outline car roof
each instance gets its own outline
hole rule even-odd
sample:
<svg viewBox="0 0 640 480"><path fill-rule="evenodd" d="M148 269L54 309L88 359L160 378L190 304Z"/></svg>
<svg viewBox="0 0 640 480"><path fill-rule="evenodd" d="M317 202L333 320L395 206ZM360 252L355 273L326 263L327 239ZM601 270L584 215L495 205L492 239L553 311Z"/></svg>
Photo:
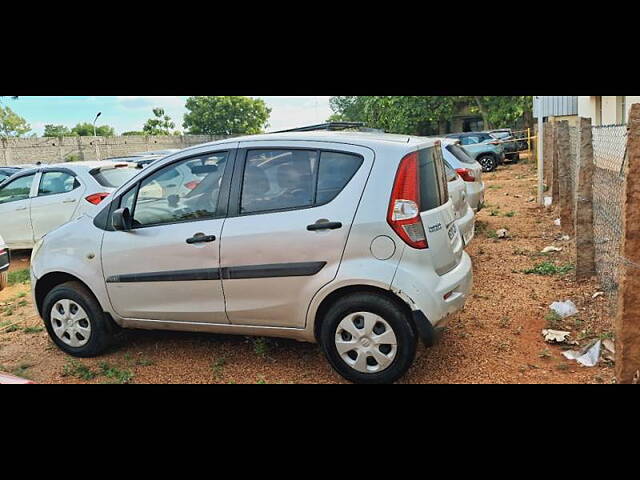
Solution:
<svg viewBox="0 0 640 480"><path fill-rule="evenodd" d="M375 132L332 131L321 130L317 131L271 133L237 137L231 137L226 139L193 146L180 151L188 151L200 148L206 146L213 146L239 142L268 141L272 142L285 141L332 142L349 144L366 147L387 146L393 145L406 146L408 150L412 148L428 146L433 146L437 140L426 137Z"/></svg>

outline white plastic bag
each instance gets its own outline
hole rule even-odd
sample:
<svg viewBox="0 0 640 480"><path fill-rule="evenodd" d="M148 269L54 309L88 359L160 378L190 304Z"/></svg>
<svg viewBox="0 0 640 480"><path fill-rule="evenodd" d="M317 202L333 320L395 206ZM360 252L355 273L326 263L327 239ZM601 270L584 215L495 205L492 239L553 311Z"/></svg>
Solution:
<svg viewBox="0 0 640 480"><path fill-rule="evenodd" d="M555 312L562 318L566 318L570 316L575 315L578 311L576 306L571 300L567 300L563 302L553 302L550 306L551 310Z"/></svg>

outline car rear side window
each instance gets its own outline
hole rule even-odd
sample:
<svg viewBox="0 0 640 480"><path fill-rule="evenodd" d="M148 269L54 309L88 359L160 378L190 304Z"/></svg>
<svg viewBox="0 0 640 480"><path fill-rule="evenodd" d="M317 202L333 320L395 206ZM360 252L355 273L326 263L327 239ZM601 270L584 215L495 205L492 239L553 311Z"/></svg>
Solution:
<svg viewBox="0 0 640 480"><path fill-rule="evenodd" d="M38 196L46 196L70 192L79 187L80 183L74 176L64 172L57 172L46 172L42 175L38 191Z"/></svg>
<svg viewBox="0 0 640 480"><path fill-rule="evenodd" d="M452 144L445 147L450 153L454 155L456 159L463 163L474 164L475 160L466 153L463 148L456 144Z"/></svg>
<svg viewBox="0 0 640 480"><path fill-rule="evenodd" d="M316 200L316 204L324 204L329 202L335 198L349 182L358 170L364 161L362 157L356 155L343 153L323 151L320 156Z"/></svg>
<svg viewBox="0 0 640 480"><path fill-rule="evenodd" d="M252 150L248 152L245 167L241 197L240 214L246 214L304 208L325 204L331 201L340 193L353 177L363 163L363 158L357 155L341 152L295 149L275 149L273 150Z"/></svg>
<svg viewBox="0 0 640 480"><path fill-rule="evenodd" d="M109 188L118 188L139 172L138 170L130 167L120 167L116 168L104 169L91 173L94 178L101 186Z"/></svg>
<svg viewBox="0 0 640 480"><path fill-rule="evenodd" d="M419 162L420 194L421 200L420 211L427 211L440 206L448 201L448 192L446 175L444 167L444 163L439 148L430 147L419 151Z"/></svg>

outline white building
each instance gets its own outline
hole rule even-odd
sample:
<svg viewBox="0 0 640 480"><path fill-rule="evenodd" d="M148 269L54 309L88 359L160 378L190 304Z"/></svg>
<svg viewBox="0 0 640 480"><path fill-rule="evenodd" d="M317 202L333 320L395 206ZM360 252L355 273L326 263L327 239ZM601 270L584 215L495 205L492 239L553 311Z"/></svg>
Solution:
<svg viewBox="0 0 640 480"><path fill-rule="evenodd" d="M603 125L626 124L628 121L630 109L633 103L640 103L640 96L578 96L578 115L582 117L591 118L593 125Z"/></svg>

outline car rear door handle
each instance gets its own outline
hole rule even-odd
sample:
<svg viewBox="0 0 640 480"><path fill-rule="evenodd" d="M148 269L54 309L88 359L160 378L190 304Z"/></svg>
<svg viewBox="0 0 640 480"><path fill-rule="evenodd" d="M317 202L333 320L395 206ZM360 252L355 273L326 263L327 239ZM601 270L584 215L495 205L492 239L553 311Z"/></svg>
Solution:
<svg viewBox="0 0 640 480"><path fill-rule="evenodd" d="M207 243L215 241L216 239L215 235L206 235L203 233L196 233L193 237L186 239L186 243L188 244Z"/></svg>
<svg viewBox="0 0 640 480"><path fill-rule="evenodd" d="M324 222L317 222L306 227L308 231L329 230L333 230L338 229L342 227L342 222Z"/></svg>
<svg viewBox="0 0 640 480"><path fill-rule="evenodd" d="M76 201L75 199L71 199L69 200L65 200L61 203L66 203L64 204L71 203L75 203Z"/></svg>

